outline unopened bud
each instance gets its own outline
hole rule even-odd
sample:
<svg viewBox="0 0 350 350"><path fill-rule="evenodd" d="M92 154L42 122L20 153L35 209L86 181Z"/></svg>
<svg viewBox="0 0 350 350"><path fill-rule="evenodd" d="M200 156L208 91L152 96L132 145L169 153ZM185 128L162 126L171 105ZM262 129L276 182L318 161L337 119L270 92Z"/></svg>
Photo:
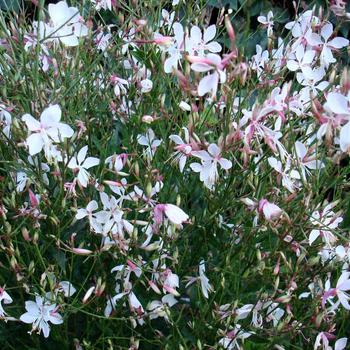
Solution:
<svg viewBox="0 0 350 350"><path fill-rule="evenodd" d="M291 296L289 295L284 295L276 299L276 302L281 303L286 303L290 302L291 298Z"/></svg>
<svg viewBox="0 0 350 350"><path fill-rule="evenodd" d="M84 296L82 300L82 303L85 304L91 296L95 289L95 286L91 286L93 287L90 287Z"/></svg>
<svg viewBox="0 0 350 350"><path fill-rule="evenodd" d="M154 120L154 118L152 116L148 115L144 115L142 118L142 122L144 122L148 124L151 124Z"/></svg>

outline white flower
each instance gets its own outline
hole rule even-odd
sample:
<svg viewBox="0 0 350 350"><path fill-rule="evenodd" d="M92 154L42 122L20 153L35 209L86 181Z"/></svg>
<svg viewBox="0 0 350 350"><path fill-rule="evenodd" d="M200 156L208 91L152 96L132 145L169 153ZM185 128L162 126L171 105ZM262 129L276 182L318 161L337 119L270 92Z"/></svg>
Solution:
<svg viewBox="0 0 350 350"><path fill-rule="evenodd" d="M328 93L326 98L326 102L324 105L325 111L329 112L349 118L350 116L349 100L343 95L337 92L331 92L329 93Z"/></svg>
<svg viewBox="0 0 350 350"><path fill-rule="evenodd" d="M209 51L213 53L220 52L222 50L221 45L213 40L216 34L216 28L215 23L204 30L203 37L201 31L198 26L192 26L190 32L190 37L188 43L189 48L186 47L186 49L191 50L198 53L200 57L203 56L205 51Z"/></svg>
<svg viewBox="0 0 350 350"><path fill-rule="evenodd" d="M294 182L299 179L300 179L300 177L299 173L295 170L291 170L290 167L290 162L287 162L285 169L283 170L281 161L280 161L273 157L269 157L268 160L269 165L282 176L282 185L291 192L293 193L298 185Z"/></svg>
<svg viewBox="0 0 350 350"><path fill-rule="evenodd" d="M109 33L105 34L102 32L98 34L97 33L95 40L95 42L97 49L102 51L103 52L108 48L110 40L112 37L113 36Z"/></svg>
<svg viewBox="0 0 350 350"><path fill-rule="evenodd" d="M306 174L309 173L309 169L312 170L324 168L325 165L324 165L322 161L316 159L316 152L311 153L310 155L310 151L306 148L304 144L299 141L296 141L295 146L296 154L298 162L299 167L300 166L303 179L306 180Z"/></svg>
<svg viewBox="0 0 350 350"><path fill-rule="evenodd" d="M200 173L200 179L205 185L208 189L212 189L218 178L217 164L220 164L221 167L226 170L230 169L232 166L232 162L226 159L221 157L221 149L215 144L210 144L207 151L193 151L192 155L201 159L201 164L197 163L192 163L190 166L193 171Z"/></svg>
<svg viewBox="0 0 350 350"><path fill-rule="evenodd" d="M173 43L166 51L169 55L169 57L165 60L164 65L164 69L165 73L171 73L178 68L179 61L182 59L182 55L184 50L184 36L185 36L183 27L179 22L175 22L173 25L173 29L174 33Z"/></svg>
<svg viewBox="0 0 350 350"><path fill-rule="evenodd" d="M86 158L87 153L88 149L88 146L83 146L85 147L81 148L77 155L77 157L74 157L69 161L68 166L71 169L78 172L77 179L81 186L86 187L87 187L88 182L90 177L90 174L85 170L98 165L100 161L99 159L94 157L90 157Z"/></svg>
<svg viewBox="0 0 350 350"><path fill-rule="evenodd" d="M91 1L95 6L95 8L98 12L101 9L107 10L112 10L112 0L91 0Z"/></svg>
<svg viewBox="0 0 350 350"><path fill-rule="evenodd" d="M149 128L146 133L145 135L140 135L142 134L137 135L137 141L140 145L145 146L147 147L145 151L146 157L150 160L152 159L158 146L162 143L162 140L156 139L155 140L155 135L152 129L150 128Z"/></svg>
<svg viewBox="0 0 350 350"><path fill-rule="evenodd" d="M0 104L0 125L2 128L3 133L5 134L7 138L10 138L10 129L12 122L12 118L10 113L6 110L4 106Z"/></svg>
<svg viewBox="0 0 350 350"><path fill-rule="evenodd" d="M345 152L349 153L350 149L350 121L347 123L341 128L339 138L340 147L343 152Z"/></svg>
<svg viewBox="0 0 350 350"><path fill-rule="evenodd" d="M279 218L283 212L282 209L273 203L269 202L265 199L261 199L259 202L258 207L258 211L263 214L266 220L271 221Z"/></svg>
<svg viewBox="0 0 350 350"><path fill-rule="evenodd" d="M329 40L333 33L333 25L330 23L326 23L321 29L321 35L314 33L308 37L308 43L313 46L317 46L322 45L322 50L320 56L321 64L327 67L332 63L337 62L332 53L332 50L340 49L349 45L349 40L341 37L336 37L331 40Z"/></svg>
<svg viewBox="0 0 350 350"><path fill-rule="evenodd" d="M214 72L210 74L203 77L200 81L198 85L198 95L203 96L211 91L212 98L215 98L217 92L219 81L224 84L226 80L226 73L223 69L222 64L222 60L220 56L216 54L209 54L204 58L199 58L195 55L187 58L194 63L191 64L191 69L197 72L208 72L214 69Z"/></svg>
<svg viewBox="0 0 350 350"><path fill-rule="evenodd" d="M95 214L93 212L97 210L98 206L97 201L93 200L88 203L86 209L82 208L78 209L77 213L75 217L78 220L82 219L87 216L89 220L90 226L93 231L97 233L102 233L102 226L98 221Z"/></svg>
<svg viewBox="0 0 350 350"><path fill-rule="evenodd" d="M82 23L83 21L78 9L74 7L69 7L65 1L61 1L56 4L49 4L48 9L49 15L52 23L53 29L53 36L58 37L63 44L67 46L77 46L79 42L78 38L86 36L88 33L88 28Z"/></svg>
<svg viewBox="0 0 350 350"><path fill-rule="evenodd" d="M199 281L201 286L202 293L205 298L209 298L209 293L214 291L214 290L208 279L205 274L205 261L201 260L199 264L198 270L199 272L199 277L191 277L190 276L189 281L186 285L186 288L190 285L197 281Z"/></svg>
<svg viewBox="0 0 350 350"><path fill-rule="evenodd" d="M305 51L305 49L303 45L299 45L296 49L295 56L296 59L289 59L287 62L287 67L290 71L294 71L301 70L304 76L308 78L312 76L312 71L311 69L312 63L315 57L316 52L312 50L309 50Z"/></svg>
<svg viewBox="0 0 350 350"><path fill-rule="evenodd" d="M140 82L141 88L141 93L147 93L151 91L153 87L153 82L149 79L144 79Z"/></svg>
<svg viewBox="0 0 350 350"><path fill-rule="evenodd" d="M170 135L169 138L176 144L175 148L176 152L174 154L174 158L178 161L180 170L181 174L182 173L186 164L187 159L190 155L192 150L192 146L189 143L189 133L187 128L183 128L185 134L185 138L186 142L184 142L180 136L176 135Z"/></svg>
<svg viewBox="0 0 350 350"><path fill-rule="evenodd" d="M170 221L172 223L176 225L181 225L181 224L189 219L189 217L182 209L175 205L171 204L159 204L155 206L154 210L154 214L155 220L157 224L161 224L163 220L163 214L167 215L166 216Z"/></svg>
<svg viewBox="0 0 350 350"><path fill-rule="evenodd" d="M332 210L336 203L331 203L326 206L323 210L315 211L312 214L310 220L315 227L311 232L309 236L309 242L310 246L320 235L328 247L332 246L337 240L336 236L334 235L332 231L337 228L339 224L343 221L343 217L338 217Z"/></svg>
<svg viewBox="0 0 350 350"><path fill-rule="evenodd" d="M63 293L65 297L69 297L73 295L76 291L76 290L72 284L68 281L62 281L60 282L59 282L58 286L56 289L56 291L60 292L64 292Z"/></svg>
<svg viewBox="0 0 350 350"><path fill-rule="evenodd" d="M159 317L163 317L164 319L168 321L168 312L167 308L169 307L169 308L178 303L178 302L172 294L167 294L162 297L161 301L157 300L155 300L151 302L147 305L147 309L149 312L149 317L151 320Z"/></svg>
<svg viewBox="0 0 350 350"><path fill-rule="evenodd" d="M269 11L266 17L264 16L260 16L257 18L258 22L262 23L263 25L267 27L267 33L268 37L272 36L273 30L274 21L273 20L273 12L271 11Z"/></svg>
<svg viewBox="0 0 350 350"><path fill-rule="evenodd" d="M103 191L100 195L101 200L103 204L103 211L96 213L96 219L99 223L103 224L103 234L106 235L110 232L114 234L118 234L123 235L124 229L130 234L133 230L133 225L123 218L124 213L120 207L120 203L123 198L122 196L118 201L112 194L110 197Z"/></svg>
<svg viewBox="0 0 350 350"><path fill-rule="evenodd" d="M30 115L26 114L22 116L22 120L26 123L28 129L31 133L26 140L29 150L30 155L32 156L39 153L44 148L46 156L49 160L52 157L51 152L51 147L53 142L57 143L61 142L66 138L70 138L74 132L72 128L68 125L60 122L61 116L61 110L59 105L52 105L44 110L42 113L39 121L35 119Z"/></svg>
<svg viewBox="0 0 350 350"><path fill-rule="evenodd" d="M60 314L57 313L57 309L56 304L51 304L48 300L36 295L35 302L31 301L25 301L25 307L27 312L21 315L20 320L25 323L32 323L32 331L36 331L40 334L42 330L45 338L49 337L50 329L49 322L57 325L63 323L63 320Z"/></svg>
<svg viewBox="0 0 350 350"><path fill-rule="evenodd" d="M1 288L0 286L0 318L6 318L6 312L4 311L2 303L7 304L9 304L13 302L12 298L10 296L5 290L5 288Z"/></svg>

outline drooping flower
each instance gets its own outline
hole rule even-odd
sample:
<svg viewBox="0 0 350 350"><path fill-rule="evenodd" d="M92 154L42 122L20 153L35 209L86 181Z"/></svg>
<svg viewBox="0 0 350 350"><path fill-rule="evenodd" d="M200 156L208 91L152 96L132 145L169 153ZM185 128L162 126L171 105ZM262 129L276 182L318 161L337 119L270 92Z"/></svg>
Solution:
<svg viewBox="0 0 350 350"><path fill-rule="evenodd" d="M172 223L176 225L180 225L181 224L189 219L189 216L180 208L175 205L171 204L159 204L155 206L154 211L154 215L156 223L159 225L161 224L164 218L164 217L163 213L170 221Z"/></svg>

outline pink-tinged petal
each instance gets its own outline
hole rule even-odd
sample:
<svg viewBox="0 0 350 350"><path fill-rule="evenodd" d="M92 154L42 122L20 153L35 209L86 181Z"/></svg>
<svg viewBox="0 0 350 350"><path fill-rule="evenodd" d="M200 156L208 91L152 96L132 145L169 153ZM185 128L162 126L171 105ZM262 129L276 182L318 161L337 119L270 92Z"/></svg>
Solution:
<svg viewBox="0 0 350 350"><path fill-rule="evenodd" d="M82 147L78 153L77 158L77 162L80 166L82 164L86 157L86 155L88 150L88 146L84 146L83 149Z"/></svg>
<svg viewBox="0 0 350 350"><path fill-rule="evenodd" d="M206 76L202 78L198 86L198 94L199 96L203 96L209 92L212 91L212 95L216 95L217 88L218 84L218 74L217 72L213 72L215 73Z"/></svg>
<svg viewBox="0 0 350 350"><path fill-rule="evenodd" d="M30 131L36 131L40 130L41 126L40 122L38 121L30 115L28 114L24 114L21 119L26 123L27 127Z"/></svg>
<svg viewBox="0 0 350 350"><path fill-rule="evenodd" d="M207 29L206 28L204 32L204 36L203 38L205 43L207 43L215 38L216 32L216 27L214 23L213 25L210 25Z"/></svg>
<svg viewBox="0 0 350 350"><path fill-rule="evenodd" d="M222 158L218 161L222 168L226 170L230 169L232 167L232 163L231 161L224 158Z"/></svg>
<svg viewBox="0 0 350 350"><path fill-rule="evenodd" d="M348 122L340 129L340 133L339 138L340 148L343 152L347 152L349 150L350 144L350 122Z"/></svg>
<svg viewBox="0 0 350 350"><path fill-rule="evenodd" d="M74 35L78 37L83 37L88 35L88 29L86 25L82 23L78 22L74 24Z"/></svg>
<svg viewBox="0 0 350 350"><path fill-rule="evenodd" d="M346 97L339 93L333 92L332 92L327 95L327 105L331 110L333 113L338 114L347 114L349 113L348 102L346 98Z"/></svg>
<svg viewBox="0 0 350 350"><path fill-rule="evenodd" d="M89 255L93 253L93 251L81 248L72 248L72 252L78 255Z"/></svg>
<svg viewBox="0 0 350 350"><path fill-rule="evenodd" d="M44 145L44 143L42 137L40 133L34 133L27 138L26 143L28 144L29 150L29 154L32 156L36 154L40 153Z"/></svg>
<svg viewBox="0 0 350 350"><path fill-rule="evenodd" d="M172 223L177 224L182 224L183 222L188 220L189 216L181 209L175 205L171 204L166 204L165 207L165 214Z"/></svg>
<svg viewBox="0 0 350 350"><path fill-rule="evenodd" d="M328 43L328 46L330 46L336 49L340 49L349 45L349 40L346 39L342 37L337 37L333 39Z"/></svg>
<svg viewBox="0 0 350 350"><path fill-rule="evenodd" d="M276 205L272 203L266 202L263 206L263 212L266 219L269 220L277 219L282 213L282 210Z"/></svg>
<svg viewBox="0 0 350 350"><path fill-rule="evenodd" d="M333 25L331 23L327 23L322 27L321 31L321 35L324 39L325 41L329 41L328 40L333 33Z"/></svg>
<svg viewBox="0 0 350 350"><path fill-rule="evenodd" d="M220 65L221 61L222 61L220 55L212 53L208 53L210 54L207 54L206 58L210 60L212 63L212 64L217 66Z"/></svg>
<svg viewBox="0 0 350 350"><path fill-rule="evenodd" d="M143 314L144 310L141 304L136 296L133 292L130 292L128 296L129 304L131 309L140 310Z"/></svg>
<svg viewBox="0 0 350 350"><path fill-rule="evenodd" d="M90 157L86 158L86 159L82 165L85 169L88 169L92 167L97 166L100 162L100 160L98 158L94 157Z"/></svg>
<svg viewBox="0 0 350 350"><path fill-rule="evenodd" d="M52 126L56 126L57 122L58 124L61 118L61 110L60 106L56 104L57 105L54 105L50 106L43 111L40 118L41 122L46 128Z"/></svg>
<svg viewBox="0 0 350 350"><path fill-rule="evenodd" d="M312 230L309 236L309 245L311 246L314 241L319 237L320 233L320 231L318 230Z"/></svg>

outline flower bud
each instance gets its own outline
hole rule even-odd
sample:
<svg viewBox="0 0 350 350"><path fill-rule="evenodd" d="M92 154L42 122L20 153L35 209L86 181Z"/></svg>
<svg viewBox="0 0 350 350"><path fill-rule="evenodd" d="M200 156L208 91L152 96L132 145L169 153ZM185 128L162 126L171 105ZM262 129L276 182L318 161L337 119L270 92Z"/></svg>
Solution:
<svg viewBox="0 0 350 350"><path fill-rule="evenodd" d="M90 287L84 296L82 300L82 303L85 304L91 296L95 289L95 286L91 286L93 287Z"/></svg>
<svg viewBox="0 0 350 350"><path fill-rule="evenodd" d="M154 118L152 116L148 115L144 115L142 118L142 122L149 124L151 124L154 120Z"/></svg>

